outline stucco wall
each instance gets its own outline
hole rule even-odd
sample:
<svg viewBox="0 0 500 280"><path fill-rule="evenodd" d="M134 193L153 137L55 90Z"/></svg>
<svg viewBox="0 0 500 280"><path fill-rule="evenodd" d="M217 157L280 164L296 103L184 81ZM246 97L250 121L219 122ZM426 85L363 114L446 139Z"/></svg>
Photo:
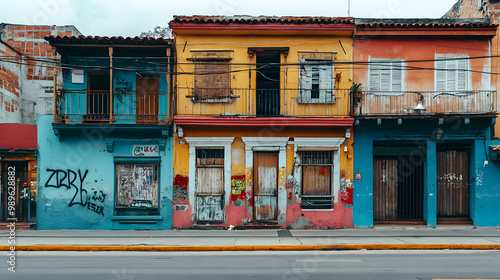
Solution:
<svg viewBox="0 0 500 280"><path fill-rule="evenodd" d="M95 129L83 129L79 132L65 134L62 142L55 136L52 127L52 116L48 115L39 116L38 125L39 157L38 166L39 170L38 199L38 219L37 228L43 229L172 229L172 210L171 206L172 194L172 143L170 138L166 139L165 151L160 153L160 194L159 199L161 220L154 224L122 224L113 220L115 197L115 168L114 159L118 156L122 156L123 151L108 152L106 144L106 131ZM140 144L144 143L142 139L137 139L134 143Z"/></svg>

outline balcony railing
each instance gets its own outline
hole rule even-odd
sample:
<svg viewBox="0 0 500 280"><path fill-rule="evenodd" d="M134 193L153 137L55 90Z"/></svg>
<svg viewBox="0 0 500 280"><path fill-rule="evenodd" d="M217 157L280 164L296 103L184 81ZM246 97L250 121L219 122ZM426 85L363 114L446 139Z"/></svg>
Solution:
<svg viewBox="0 0 500 280"><path fill-rule="evenodd" d="M383 116L434 115L488 115L497 113L496 100L496 91L486 90L471 90L469 91L451 91L447 92L437 91L402 91L394 92L382 91L365 91L358 93L355 98L355 114L358 116ZM419 102L426 110L415 110Z"/></svg>
<svg viewBox="0 0 500 280"><path fill-rule="evenodd" d="M235 117L281 117L285 116L296 117L342 117L349 116L350 112L350 98L348 89L338 89L320 93L314 92L313 93L298 89L216 89L214 96L210 95L211 90L207 89L177 88L177 110L176 114L180 116L191 116L195 115L206 116Z"/></svg>
<svg viewBox="0 0 500 280"><path fill-rule="evenodd" d="M112 109L109 90L61 90L57 97L57 111L55 115L55 122L69 124L108 124L112 123L117 124L162 124L168 122L168 96L167 92L157 92L117 91L113 92Z"/></svg>

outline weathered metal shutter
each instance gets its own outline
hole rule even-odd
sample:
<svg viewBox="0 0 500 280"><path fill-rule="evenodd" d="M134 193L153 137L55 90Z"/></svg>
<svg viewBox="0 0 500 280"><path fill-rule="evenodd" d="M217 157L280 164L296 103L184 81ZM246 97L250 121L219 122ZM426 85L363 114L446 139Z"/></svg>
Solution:
<svg viewBox="0 0 500 280"><path fill-rule="evenodd" d="M437 159L437 212L438 217L469 217L469 198L470 166L469 145L463 144L462 146L458 145L448 145L438 146Z"/></svg>
<svg viewBox="0 0 500 280"><path fill-rule="evenodd" d="M196 190L195 194L196 198L196 220L199 222L223 222L224 218L224 148L218 148L216 149L196 149Z"/></svg>
<svg viewBox="0 0 500 280"><path fill-rule="evenodd" d="M254 220L277 220L277 201L278 179L278 152L254 152Z"/></svg>

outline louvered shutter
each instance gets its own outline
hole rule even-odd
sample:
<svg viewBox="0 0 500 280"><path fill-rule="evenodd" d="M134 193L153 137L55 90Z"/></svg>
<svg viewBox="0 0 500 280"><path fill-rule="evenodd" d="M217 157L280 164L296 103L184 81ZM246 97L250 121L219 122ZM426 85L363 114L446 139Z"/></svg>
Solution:
<svg viewBox="0 0 500 280"><path fill-rule="evenodd" d="M369 66L369 79L370 85L369 90L374 91L379 91L380 89L380 65L378 61L371 61L370 65Z"/></svg>
<svg viewBox="0 0 500 280"><path fill-rule="evenodd" d="M438 70L436 70L436 91L446 91L446 71L443 69L446 69L446 61L444 60L437 60L435 66L436 64L436 69L440 69Z"/></svg>
<svg viewBox="0 0 500 280"><path fill-rule="evenodd" d="M392 86L391 90L394 91L402 91L402 73L403 71L402 66L402 62L393 62L392 65Z"/></svg>
<svg viewBox="0 0 500 280"><path fill-rule="evenodd" d="M309 101L311 100L310 95L312 87L312 69L311 65L306 65L306 60L302 59L299 60L300 64L299 66L300 68L300 76L299 80L300 88L300 100L303 102Z"/></svg>
<svg viewBox="0 0 500 280"><path fill-rule="evenodd" d="M333 99L332 98L333 91L332 90L332 85L333 81L332 76L333 71L332 70L333 67L330 65L320 65L319 68L319 85L320 91L319 102L328 102Z"/></svg>
<svg viewBox="0 0 500 280"><path fill-rule="evenodd" d="M457 73L457 90L467 90L468 88L468 60L462 59L464 60L458 60L457 63L458 68Z"/></svg>

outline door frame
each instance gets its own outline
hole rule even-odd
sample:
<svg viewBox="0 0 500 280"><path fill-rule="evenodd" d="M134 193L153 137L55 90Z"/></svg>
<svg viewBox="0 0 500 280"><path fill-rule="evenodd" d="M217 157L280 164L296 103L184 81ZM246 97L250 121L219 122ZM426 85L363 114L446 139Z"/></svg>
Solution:
<svg viewBox="0 0 500 280"><path fill-rule="evenodd" d="M188 184L189 202L193 209L192 222L196 223L196 209L194 209L196 202L195 191L196 193L196 147L224 147L224 201L225 205L229 204L231 189L231 145L235 137L186 137L184 138L189 147L189 180ZM227 216L225 212L227 208L224 208L224 223L225 223Z"/></svg>
<svg viewBox="0 0 500 280"><path fill-rule="evenodd" d="M287 204L286 191L286 146L290 137L242 137L242 140L245 144L245 166L247 182L246 188L247 194L252 194L252 200L253 198L253 184L252 180L253 176L253 164L254 158L253 151L279 151L278 160L279 176L278 193L277 197L278 201L278 212L277 217L278 225L284 224L286 220L286 208ZM248 213L253 213L253 202L251 206L247 204L247 209Z"/></svg>

